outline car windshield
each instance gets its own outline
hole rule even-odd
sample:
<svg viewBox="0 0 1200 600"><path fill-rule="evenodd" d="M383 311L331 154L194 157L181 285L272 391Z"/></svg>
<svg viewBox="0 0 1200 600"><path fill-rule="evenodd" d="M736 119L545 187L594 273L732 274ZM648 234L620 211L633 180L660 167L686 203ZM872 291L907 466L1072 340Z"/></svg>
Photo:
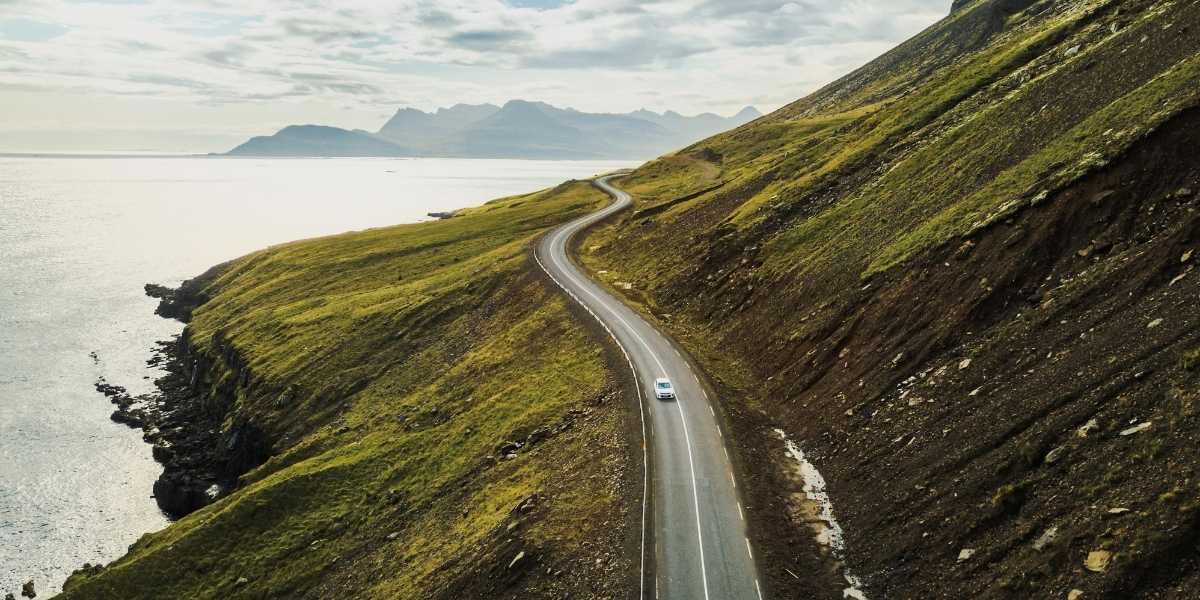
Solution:
<svg viewBox="0 0 1200 600"><path fill-rule="evenodd" d="M672 385L668 382L658 382L658 385L657 383L659 389L669 389Z"/></svg>

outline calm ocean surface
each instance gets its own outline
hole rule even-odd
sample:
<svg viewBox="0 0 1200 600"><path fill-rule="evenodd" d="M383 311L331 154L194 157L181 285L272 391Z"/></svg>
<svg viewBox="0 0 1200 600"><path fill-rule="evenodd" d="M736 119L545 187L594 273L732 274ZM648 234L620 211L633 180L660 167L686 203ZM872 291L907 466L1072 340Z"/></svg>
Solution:
<svg viewBox="0 0 1200 600"><path fill-rule="evenodd" d="M427 212L456 209L625 166L633 163L430 159L337 159L85 158L0 156L0 597L33 578L40 598L56 592L68 574L85 563L106 563L120 556L140 535L168 525L149 494L160 471L138 431L108 421L114 407L91 387L99 375L138 394L149 390L154 372L144 366L154 342L178 333L182 326L153 316L155 302L143 295L142 286L149 282L173 285L218 263L271 244L324 234L423 220Z"/></svg>

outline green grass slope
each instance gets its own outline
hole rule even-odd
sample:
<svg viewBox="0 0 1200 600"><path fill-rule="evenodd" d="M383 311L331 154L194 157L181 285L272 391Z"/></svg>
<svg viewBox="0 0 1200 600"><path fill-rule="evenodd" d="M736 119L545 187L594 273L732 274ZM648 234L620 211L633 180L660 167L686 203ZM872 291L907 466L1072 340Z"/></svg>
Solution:
<svg viewBox="0 0 1200 600"><path fill-rule="evenodd" d="M1195 350L1200 344L1200 280L1193 271L1200 244L1200 205L1200 3L1193 1L1115 0L978 0L854 74L759 120L650 163L622 181L635 196L636 210L581 243L583 261L684 340L723 387L751 484L751 511L773 595L812 598L807 573L837 571L841 561L865 579L868 597L1064 597L1075 588L1092 598L1184 598L1197 589L1200 459ZM811 514L775 427L785 430L822 469L847 539L846 552L810 548ZM1084 563L1093 552L1110 553L1105 567L1091 571Z"/></svg>
<svg viewBox="0 0 1200 600"><path fill-rule="evenodd" d="M603 205L606 197L584 181L533 194L496 201L443 221L366 231L276 246L228 264L197 285L208 300L195 311L187 332L195 355L208 365L199 376L207 399L229 403L228 420L250 421L265 432L272 448L269 461L241 477L235 492L134 544L127 556L103 568L86 570L70 579L62 598L359 598L614 597L623 595L633 575L627 544L626 485L638 475L628 473L625 399L609 379L603 349L569 316L564 303L528 266L528 244L548 227Z"/></svg>

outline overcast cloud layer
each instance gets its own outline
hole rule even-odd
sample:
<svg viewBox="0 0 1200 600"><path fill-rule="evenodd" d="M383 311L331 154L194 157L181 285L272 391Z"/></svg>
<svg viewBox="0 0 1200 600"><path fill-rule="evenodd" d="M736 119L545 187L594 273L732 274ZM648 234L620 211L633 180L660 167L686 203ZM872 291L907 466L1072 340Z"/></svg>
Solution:
<svg viewBox="0 0 1200 600"><path fill-rule="evenodd" d="M799 0L579 0L569 3L553 0L407 0L395 1L240 0L68 2L60 0L0 0L0 131L7 133L0 150L12 150L35 132L70 137L65 131L111 133L111 141L140 132L168 132L189 146L215 144L301 121L375 129L401 105L429 109L461 102L502 102L514 98L539 100L583 110L613 112L642 108L730 113L750 103L766 111L804 95L883 52L946 15L950 0L829 1Z"/></svg>

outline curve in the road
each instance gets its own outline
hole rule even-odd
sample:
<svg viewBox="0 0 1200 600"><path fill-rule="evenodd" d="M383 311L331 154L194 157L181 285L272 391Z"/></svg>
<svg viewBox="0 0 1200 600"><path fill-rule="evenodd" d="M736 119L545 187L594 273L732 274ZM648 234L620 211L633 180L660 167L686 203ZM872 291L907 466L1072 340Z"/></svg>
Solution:
<svg viewBox="0 0 1200 600"><path fill-rule="evenodd" d="M762 595L733 469L719 423L705 388L675 344L641 316L590 279L567 255L571 239L584 229L632 205L630 196L610 183L612 176L595 180L595 185L615 199L608 207L565 224L544 236L535 249L536 262L563 291L595 318L621 349L632 371L639 393L646 465L642 513L641 598L647 598L646 557L648 505L653 507L654 573L653 597L674 600L761 600ZM659 402L645 392L659 376L671 379L678 397L673 402Z"/></svg>

